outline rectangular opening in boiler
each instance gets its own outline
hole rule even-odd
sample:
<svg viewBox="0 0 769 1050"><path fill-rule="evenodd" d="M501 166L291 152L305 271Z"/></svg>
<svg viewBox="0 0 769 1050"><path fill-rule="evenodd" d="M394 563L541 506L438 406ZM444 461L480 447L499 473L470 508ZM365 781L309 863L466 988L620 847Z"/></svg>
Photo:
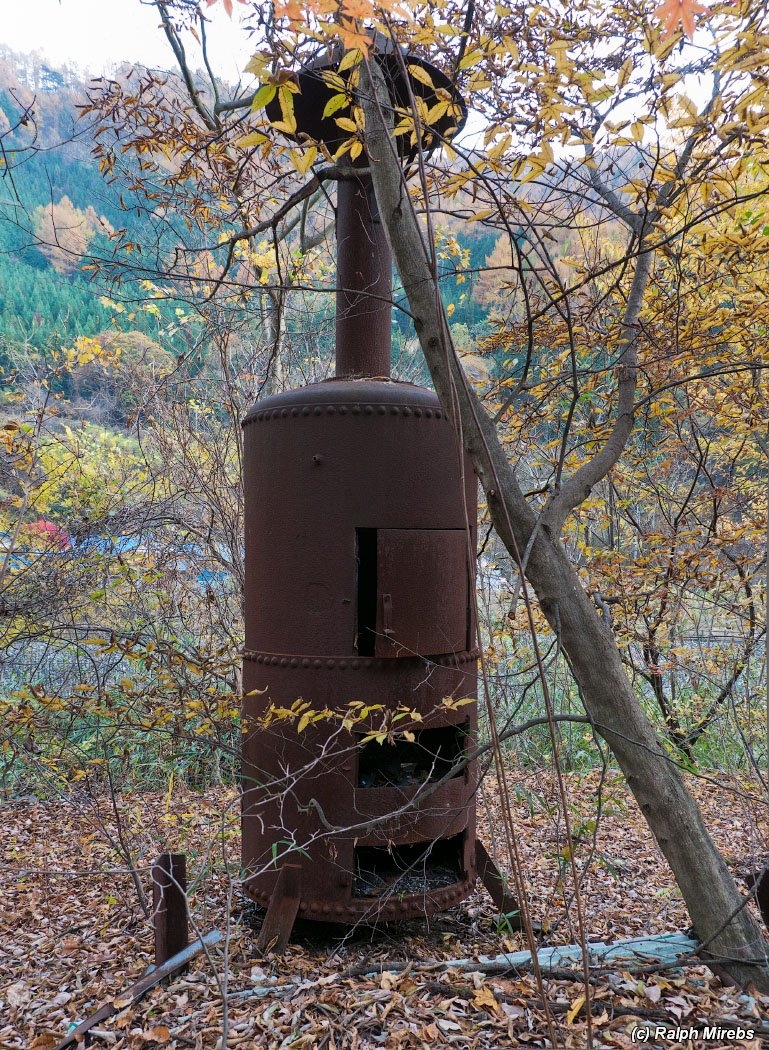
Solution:
<svg viewBox="0 0 769 1050"><path fill-rule="evenodd" d="M391 894L403 895L422 894L449 886L461 881L464 833L449 839L395 846L387 848L359 847L354 851L354 875L353 896L359 898L384 896Z"/></svg>
<svg viewBox="0 0 769 1050"><path fill-rule="evenodd" d="M374 740L361 744L358 753L358 766L357 787L362 788L396 786L407 787L441 779L449 773L466 751L468 739L468 723L458 725L439 727L415 732L413 742L402 737L381 744ZM452 776L464 776L465 769L461 768L454 772Z"/></svg>
<svg viewBox="0 0 769 1050"><path fill-rule="evenodd" d="M370 657L375 656L377 608L377 530L372 528L356 528L357 595L357 623L356 650L359 656Z"/></svg>

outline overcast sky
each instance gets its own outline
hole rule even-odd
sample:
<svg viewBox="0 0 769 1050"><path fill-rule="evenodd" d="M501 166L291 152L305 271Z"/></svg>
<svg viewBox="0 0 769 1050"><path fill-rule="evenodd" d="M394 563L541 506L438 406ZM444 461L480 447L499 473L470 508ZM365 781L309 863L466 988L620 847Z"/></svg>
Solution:
<svg viewBox="0 0 769 1050"><path fill-rule="evenodd" d="M158 17L156 11L137 0L0 0L0 41L18 52L40 51L54 64L73 62L83 70L97 74L123 60L168 68L173 65L173 57L163 34L158 28ZM250 53L246 35L237 28L238 3L231 23L220 3L207 12L210 19L209 41L217 72L227 79L236 80L247 61ZM190 39L190 50L195 46Z"/></svg>

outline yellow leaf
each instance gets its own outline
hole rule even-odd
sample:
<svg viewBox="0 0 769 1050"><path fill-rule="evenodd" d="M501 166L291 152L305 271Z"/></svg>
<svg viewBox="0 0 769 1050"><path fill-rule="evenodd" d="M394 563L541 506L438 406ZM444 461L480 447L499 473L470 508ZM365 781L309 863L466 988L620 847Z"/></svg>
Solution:
<svg viewBox="0 0 769 1050"><path fill-rule="evenodd" d="M362 56L360 49L352 49L345 54L339 64L338 71L342 72L360 63Z"/></svg>
<svg viewBox="0 0 769 1050"><path fill-rule="evenodd" d="M268 83L260 86L254 95L251 105L252 112L263 108L273 100L277 92L277 88L275 84Z"/></svg>
<svg viewBox="0 0 769 1050"><path fill-rule="evenodd" d="M434 85L430 74L422 66L415 64L409 64L407 67L408 71L412 78L434 90Z"/></svg>
<svg viewBox="0 0 769 1050"><path fill-rule="evenodd" d="M294 166L299 173L304 175L314 162L318 153L316 146L312 146L303 151L292 149L289 152L290 158Z"/></svg>
<svg viewBox="0 0 769 1050"><path fill-rule="evenodd" d="M585 994L581 994L574 1002L569 1009L566 1016L566 1023L571 1025L585 1004L586 1000Z"/></svg>
<svg viewBox="0 0 769 1050"><path fill-rule="evenodd" d="M495 1012L499 1012L499 1005L493 992L488 986L484 986L475 992L471 1001L474 1006L479 1009L489 1009Z"/></svg>
<svg viewBox="0 0 769 1050"><path fill-rule="evenodd" d="M257 52L252 57L247 64L244 71L250 73L260 79L270 64L271 59L269 55L263 53Z"/></svg>
<svg viewBox="0 0 769 1050"><path fill-rule="evenodd" d="M466 54L459 63L459 69L465 69L470 68L480 62L484 55L480 49L476 48Z"/></svg>
<svg viewBox="0 0 769 1050"><path fill-rule="evenodd" d="M585 96L588 101L592 103L599 103L611 97L615 92L615 88L611 85L599 83L595 88L585 88Z"/></svg>
<svg viewBox="0 0 769 1050"><path fill-rule="evenodd" d="M287 134L294 134L297 129L296 119L294 113L293 94L291 88L288 83L283 83L278 90L278 97L283 118L281 131L287 129ZM278 126L277 122L274 126Z"/></svg>
<svg viewBox="0 0 769 1050"><path fill-rule="evenodd" d="M331 96L325 106L322 114L323 118L330 117L339 110L349 105L349 99L346 93L339 93Z"/></svg>
<svg viewBox="0 0 769 1050"><path fill-rule="evenodd" d="M336 118L335 122L340 129L355 134L358 129L354 121L347 117Z"/></svg>
<svg viewBox="0 0 769 1050"><path fill-rule="evenodd" d="M321 78L331 92L335 93L346 93L348 86L348 81L337 73L331 70L322 70L320 73Z"/></svg>
<svg viewBox="0 0 769 1050"><path fill-rule="evenodd" d="M429 126L434 126L438 121L448 110L451 104L445 100L437 103L428 110L426 122Z"/></svg>
<svg viewBox="0 0 769 1050"><path fill-rule="evenodd" d="M622 89L629 79L633 69L633 58L627 58L619 70L617 82L617 88Z"/></svg>
<svg viewBox="0 0 769 1050"><path fill-rule="evenodd" d="M243 149L258 146L267 141L267 136L260 132L253 132L237 140L236 144Z"/></svg>

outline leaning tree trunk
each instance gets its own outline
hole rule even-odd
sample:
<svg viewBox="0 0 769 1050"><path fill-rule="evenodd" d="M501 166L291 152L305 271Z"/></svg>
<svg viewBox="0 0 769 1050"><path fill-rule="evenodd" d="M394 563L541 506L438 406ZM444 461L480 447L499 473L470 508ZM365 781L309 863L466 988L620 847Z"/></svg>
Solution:
<svg viewBox="0 0 769 1050"><path fill-rule="evenodd" d="M515 560L528 549L525 572L551 628L557 633L578 684L588 716L612 750L634 796L674 874L703 947L702 958L743 986L752 981L761 992L769 992L769 947L706 828L697 805L648 720L625 673L615 638L598 614L566 556L561 539L537 521L520 488L492 422L472 391L456 357L436 282L403 179L385 116L389 103L385 83L373 62L362 78L365 85L359 97L365 113L370 168L379 209L437 394L471 457L485 493L496 531Z"/></svg>

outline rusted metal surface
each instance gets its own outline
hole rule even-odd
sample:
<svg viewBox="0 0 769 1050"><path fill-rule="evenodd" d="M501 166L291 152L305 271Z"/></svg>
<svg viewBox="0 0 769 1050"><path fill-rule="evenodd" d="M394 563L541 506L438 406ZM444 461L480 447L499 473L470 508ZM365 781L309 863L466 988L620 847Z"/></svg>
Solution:
<svg viewBox="0 0 769 1050"><path fill-rule="evenodd" d="M423 653L459 652L469 649L469 618L468 535L464 529L377 529L376 568L377 587L383 598L377 608L375 655L402 656Z"/></svg>
<svg viewBox="0 0 769 1050"><path fill-rule="evenodd" d="M376 377L386 378L390 377L391 334L392 260L383 227L377 216L371 183L368 178L350 178L338 182L336 222L337 260L336 331L336 377L344 379Z"/></svg>
<svg viewBox="0 0 769 1050"><path fill-rule="evenodd" d="M521 930L522 926L519 903L516 898L509 890L505 880L482 842L477 839L476 844L476 856L478 875L500 913L506 916L509 924L513 928Z"/></svg>
<svg viewBox="0 0 769 1050"><path fill-rule="evenodd" d="M251 874L245 890L264 907L269 904L282 862L302 865L301 916L340 922L408 917L452 906L470 892L475 878L475 767L461 762L473 745L476 728L475 703L449 710L442 701L476 696L475 629L469 599L475 547L475 478L433 393L406 383L329 381L260 402L248 413L244 433L246 524L246 633L243 790L243 865ZM368 724L345 732L336 721L324 721L297 731L296 721L259 730L256 723L271 704L289 708L299 697L315 710L343 710L352 701L375 707ZM364 732L382 723L383 709L416 711L422 721L395 725L414 732L413 753L409 741L361 746ZM389 594L391 634L384 635Z"/></svg>
<svg viewBox="0 0 769 1050"><path fill-rule="evenodd" d="M466 650L468 635L468 581L475 576L468 557L467 526L474 528L476 480L469 462L464 462L464 487L460 472L461 457L453 431L433 392L406 383L328 381L259 401L247 415L244 428L244 480L246 512L246 648L257 652L304 657L355 659L360 653L359 607L377 596L377 567L382 558L379 534L409 529L415 545L424 531L431 533L410 551L400 549L400 582L393 578L388 585L391 592L401 585L407 599L409 572L421 573L420 590L430 585L433 596L457 593L463 626L459 645L443 643L436 649L428 647L414 655L434 655ZM398 615L420 625L443 616L441 609L429 608L413 590ZM421 565L427 543L450 549L450 565L433 558L429 577ZM367 529L377 534L374 553L366 552ZM382 607L376 604L376 617L382 621Z"/></svg>
<svg viewBox="0 0 769 1050"><path fill-rule="evenodd" d="M745 877L746 886L755 894L756 903L766 928L769 930L769 860L768 859L760 870L749 874Z"/></svg>
<svg viewBox="0 0 769 1050"><path fill-rule="evenodd" d="M298 864L284 864L280 870L257 941L257 948L261 951L272 951L281 954L285 951L297 916L301 897L302 868Z"/></svg>
<svg viewBox="0 0 769 1050"><path fill-rule="evenodd" d="M186 858L184 854L164 853L159 856L152 867L154 949L156 966L161 966L169 959L185 949L188 943L188 918L186 894Z"/></svg>

